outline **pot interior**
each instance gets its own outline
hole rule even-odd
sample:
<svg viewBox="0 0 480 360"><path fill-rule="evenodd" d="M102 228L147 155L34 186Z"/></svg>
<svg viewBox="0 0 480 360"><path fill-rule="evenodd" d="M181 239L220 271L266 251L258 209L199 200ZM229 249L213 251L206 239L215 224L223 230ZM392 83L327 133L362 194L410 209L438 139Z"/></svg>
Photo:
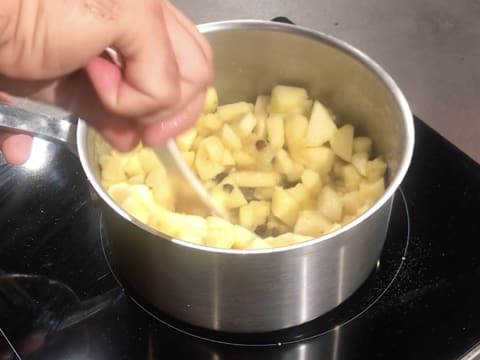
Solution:
<svg viewBox="0 0 480 360"><path fill-rule="evenodd" d="M312 99L318 99L335 112L339 125L348 122L355 126L356 135L367 135L372 138L376 155L381 155L388 164L387 177L389 187L382 198L386 199L391 196L405 174L413 148L413 124L408 106L403 96L391 78L377 65L361 52L340 41L325 35L298 27L268 22L252 21L234 21L201 25L200 29L211 43L215 57L215 86L218 92L220 104L243 100L253 101L258 94L269 93L273 85L280 84L306 87ZM88 158L88 166L96 178L90 180L99 184L99 170L96 147L105 145L97 142L95 132L89 129L86 142Z"/></svg>

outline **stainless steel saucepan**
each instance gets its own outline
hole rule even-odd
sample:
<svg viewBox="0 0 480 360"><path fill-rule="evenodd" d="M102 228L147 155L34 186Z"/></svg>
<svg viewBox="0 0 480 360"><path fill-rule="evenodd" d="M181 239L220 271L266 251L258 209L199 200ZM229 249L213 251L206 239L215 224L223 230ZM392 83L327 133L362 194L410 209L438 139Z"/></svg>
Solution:
<svg viewBox="0 0 480 360"><path fill-rule="evenodd" d="M158 309L190 324L220 331L241 332L262 332L290 327L314 319L342 303L363 283L373 269L380 255L385 240L393 197L406 173L413 152L414 134L412 115L404 96L389 75L366 55L348 44L324 34L296 26L264 21L247 21L240 20L205 24L198 27L212 45L215 57L216 86L222 103L241 100L254 100L257 94L268 92L275 84L297 85L307 88L313 98L319 98L344 119L355 126L356 130L373 138L376 153L382 155L388 164L388 186L385 193L372 207L356 220L328 235L300 244L265 250L225 250L204 247L171 238L138 222L113 202L101 186L95 146L95 134L81 119L74 125L66 121L57 123L57 140L75 141L79 159L91 185L102 201L107 230L118 272L134 293ZM48 122L36 123L36 132L44 132ZM32 122L18 125L28 132Z"/></svg>

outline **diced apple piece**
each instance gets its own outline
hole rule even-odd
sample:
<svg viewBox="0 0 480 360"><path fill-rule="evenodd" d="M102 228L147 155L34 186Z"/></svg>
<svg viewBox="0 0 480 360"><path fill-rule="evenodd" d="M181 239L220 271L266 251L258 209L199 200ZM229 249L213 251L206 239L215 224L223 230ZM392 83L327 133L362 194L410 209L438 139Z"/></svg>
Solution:
<svg viewBox="0 0 480 360"><path fill-rule="evenodd" d="M272 187L260 187L254 189L254 198L258 200L271 200L273 194L274 188Z"/></svg>
<svg viewBox="0 0 480 360"><path fill-rule="evenodd" d="M270 100L270 96L268 95L258 95L255 102L254 109L254 114L257 118L262 117L266 117L268 114L268 108Z"/></svg>
<svg viewBox="0 0 480 360"><path fill-rule="evenodd" d="M281 113L286 114L297 108L300 108L308 97L307 91L303 88L290 86L278 85L272 89L271 94L269 108L269 113Z"/></svg>
<svg viewBox="0 0 480 360"><path fill-rule="evenodd" d="M305 210L300 212L293 231L297 234L314 237L318 237L322 235L330 229L332 225L332 222L318 211L312 210Z"/></svg>
<svg viewBox="0 0 480 360"><path fill-rule="evenodd" d="M329 173L331 170L335 159L335 155L331 149L322 145L321 147L305 148L302 149L297 152L291 154L293 159L297 161L306 167L315 171L322 175Z"/></svg>
<svg viewBox="0 0 480 360"><path fill-rule="evenodd" d="M161 183L153 184L152 189L153 195L156 202L164 207L169 210L173 210L175 207L175 198L176 198L174 190L173 191L169 178L167 180Z"/></svg>
<svg viewBox="0 0 480 360"><path fill-rule="evenodd" d="M237 186L242 187L250 187L254 188L261 187L272 187L276 185L280 182L280 176L277 172L257 171L251 171L246 170L242 171L237 171L229 175L229 177Z"/></svg>
<svg viewBox="0 0 480 360"><path fill-rule="evenodd" d="M111 150L110 154L107 156L110 156L119 161L122 167L123 168L126 164L130 155L130 153L128 152L120 152L115 150ZM100 157L100 162L102 162L102 158L104 157Z"/></svg>
<svg viewBox="0 0 480 360"><path fill-rule="evenodd" d="M233 228L234 234L234 241L233 248L240 249L244 249L248 247L253 240L257 238L256 234L241 226L237 225L236 224Z"/></svg>
<svg viewBox="0 0 480 360"><path fill-rule="evenodd" d="M331 227L327 230L325 234L335 231L341 228L342 226L342 224L338 223L333 223Z"/></svg>
<svg viewBox="0 0 480 360"><path fill-rule="evenodd" d="M346 215L342 220L340 224L343 225L345 225L353 221L354 219L355 221L356 216L354 215Z"/></svg>
<svg viewBox="0 0 480 360"><path fill-rule="evenodd" d="M368 180L372 182L384 177L387 165L386 164L386 163L379 158L375 159L367 162L366 167L365 174Z"/></svg>
<svg viewBox="0 0 480 360"><path fill-rule="evenodd" d="M295 224L300 208L299 203L285 190L280 187L275 187L272 197L272 213L278 218L287 224L287 225L292 226Z"/></svg>
<svg viewBox="0 0 480 360"><path fill-rule="evenodd" d="M312 239L314 237L308 236L303 236L305 235L289 232L287 232L280 235L273 237L269 237L265 239L270 245L272 247L278 247L287 246L298 243L304 242Z"/></svg>
<svg viewBox="0 0 480 360"><path fill-rule="evenodd" d="M214 187L210 192L210 194L215 202L216 202L221 206L228 209L237 208L247 204L247 201L241 190L234 184L224 181Z"/></svg>
<svg viewBox="0 0 480 360"><path fill-rule="evenodd" d="M256 100L254 108L254 114L256 118L257 122L254 131L255 135L259 138L266 138L266 119L268 115L268 107L270 99L269 95L259 95Z"/></svg>
<svg viewBox="0 0 480 360"><path fill-rule="evenodd" d="M98 163L99 161L100 163L100 158L104 155L108 155L110 154L112 150L112 146L101 137L98 133L94 132L93 137L94 141L95 157Z"/></svg>
<svg viewBox="0 0 480 360"><path fill-rule="evenodd" d="M275 155L275 160L274 167L276 171L287 176L288 181L294 182L299 180L303 172L304 168L303 166L293 161L290 157L286 150L280 148Z"/></svg>
<svg viewBox="0 0 480 360"><path fill-rule="evenodd" d="M103 180L114 182L121 182L127 180L127 177L123 168L122 161L121 163L120 159L111 155L103 155L100 160L101 162L102 176Z"/></svg>
<svg viewBox="0 0 480 360"><path fill-rule="evenodd" d="M204 181L210 180L215 178L218 174L222 173L225 169L225 167L218 163L215 163L211 161L197 152L194 162L194 167L199 178Z"/></svg>
<svg viewBox="0 0 480 360"><path fill-rule="evenodd" d="M200 114L195 124L195 129L199 137L204 136L205 136L211 133L211 131L204 126L204 122L205 114L201 113L203 114Z"/></svg>
<svg viewBox="0 0 480 360"><path fill-rule="evenodd" d="M145 174L143 173L141 174L140 174L133 176L128 179L128 184L144 184L145 182Z"/></svg>
<svg viewBox="0 0 480 360"><path fill-rule="evenodd" d="M195 129L199 137L206 136L213 134L220 129L223 123L222 119L220 117L217 113L209 113L207 114L201 114L197 121L195 125Z"/></svg>
<svg viewBox="0 0 480 360"><path fill-rule="evenodd" d="M206 153L209 160L216 163L221 163L223 159L223 155L225 148L221 140L217 136L213 135L205 138L202 141L199 145L199 147L204 147Z"/></svg>
<svg viewBox="0 0 480 360"><path fill-rule="evenodd" d="M176 234L174 236L180 239L191 243L200 245L204 245L204 239L207 235L207 231L206 227L205 229L192 228L184 227L186 228L181 228L177 230Z"/></svg>
<svg viewBox="0 0 480 360"><path fill-rule="evenodd" d="M244 138L252 134L254 128L255 128L257 121L254 115L250 112L245 115L239 120L233 124L234 129L240 138Z"/></svg>
<svg viewBox="0 0 480 360"><path fill-rule="evenodd" d="M304 169L304 166L303 166L296 162L293 162L293 166L292 170L288 173L286 174L288 182L295 182L300 181L300 179Z"/></svg>
<svg viewBox="0 0 480 360"><path fill-rule="evenodd" d="M238 102L220 106L217 107L217 112L223 122L232 123L239 120L248 113L253 111L253 104L242 101Z"/></svg>
<svg viewBox="0 0 480 360"><path fill-rule="evenodd" d="M239 150L242 148L242 144L241 140L238 136L233 130L229 124L223 124L220 134L220 136L225 146L229 149L234 150L232 151Z"/></svg>
<svg viewBox="0 0 480 360"><path fill-rule="evenodd" d="M124 199L120 205L123 209L143 223L147 223L149 216L157 211L158 207L149 188L145 185L130 185L130 192L128 196Z"/></svg>
<svg viewBox="0 0 480 360"><path fill-rule="evenodd" d="M306 146L305 137L307 131L308 125L308 120L305 116L297 114L294 114L285 116L284 122L285 140L288 150L291 152Z"/></svg>
<svg viewBox="0 0 480 360"><path fill-rule="evenodd" d="M208 228L206 219L200 216L187 214L178 213L171 211L165 211L161 219L161 224L157 224L157 228L160 231L164 231L170 235L177 237L183 240L179 235L183 229L196 230L205 234Z"/></svg>
<svg viewBox="0 0 480 360"><path fill-rule="evenodd" d="M113 184L114 185L118 183L115 181L111 181L103 180L102 178L101 183L103 188L106 189L110 188Z"/></svg>
<svg viewBox="0 0 480 360"><path fill-rule="evenodd" d="M206 181L215 178L217 175L225 170L225 167L220 164L209 159L208 155L209 155L206 148L200 144L195 157L194 163L194 167L200 179Z"/></svg>
<svg viewBox="0 0 480 360"><path fill-rule="evenodd" d="M322 145L328 141L331 140L337 131L337 127L330 115L327 109L318 101L314 101L307 130L306 135L305 141L307 146L312 147L317 147Z"/></svg>
<svg viewBox="0 0 480 360"><path fill-rule="evenodd" d="M205 97L202 113L212 113L216 111L218 106L218 95L216 89L213 87L208 87Z"/></svg>
<svg viewBox="0 0 480 360"><path fill-rule="evenodd" d="M166 171L162 164L159 165L161 166L158 166L150 170L145 179L145 184L151 188L159 184L162 185L168 181Z"/></svg>
<svg viewBox="0 0 480 360"><path fill-rule="evenodd" d="M293 114L297 114L302 115L308 117L310 117L313 104L313 100L308 99L304 101L304 103L299 107L294 109L290 112L288 113Z"/></svg>
<svg viewBox="0 0 480 360"><path fill-rule="evenodd" d="M175 237L174 231L168 227L168 224L165 219L167 212L169 212L161 208L160 210L150 216L146 224L151 227L158 231L173 237L174 235Z"/></svg>
<svg viewBox="0 0 480 360"><path fill-rule="evenodd" d="M150 148L146 148L144 147L139 150L138 156L141 163L143 169L145 173L149 173L152 169L161 166L163 166L154 151Z"/></svg>
<svg viewBox="0 0 480 360"><path fill-rule="evenodd" d="M178 147L180 151L188 151L190 150L195 139L197 135L197 131L195 127L192 127L177 136L176 141Z"/></svg>
<svg viewBox="0 0 480 360"><path fill-rule="evenodd" d="M206 235L204 239L205 245L212 247L219 248L230 249L234 245L235 239L235 235L231 228L233 228L233 225L230 225L230 228L209 228Z"/></svg>
<svg viewBox="0 0 480 360"><path fill-rule="evenodd" d="M181 152L181 154L186 164L191 168L193 168L195 156L195 152L193 151L184 151L186 152ZM222 160L222 165L226 165L223 162Z"/></svg>
<svg viewBox="0 0 480 360"><path fill-rule="evenodd" d="M354 129L352 125L346 124L340 128L330 140L331 147L335 154L345 161L350 162L352 157L353 141Z"/></svg>
<svg viewBox="0 0 480 360"><path fill-rule="evenodd" d="M265 234L268 234L272 236L277 236L284 233L288 232L291 230L291 226L288 225L283 221L277 217L272 213L268 220L266 225L267 225ZM257 228L256 231L258 230Z"/></svg>
<svg viewBox="0 0 480 360"><path fill-rule="evenodd" d="M343 195L343 208L345 213L349 215L353 215L357 213L357 211L364 203L364 196L358 191L353 191L347 193Z"/></svg>
<svg viewBox="0 0 480 360"><path fill-rule="evenodd" d="M269 171L273 169L272 161L273 161L276 152L272 148L268 142L262 139L254 139L251 145L251 149L248 150L251 155L256 159L256 169L264 171L268 170Z"/></svg>
<svg viewBox="0 0 480 360"><path fill-rule="evenodd" d="M111 155L115 158L119 160L122 165L122 166L124 169L130 157L136 150L135 149L129 152L121 152L114 150L111 151Z"/></svg>
<svg viewBox="0 0 480 360"><path fill-rule="evenodd" d="M239 209L239 221L240 225L250 230L254 230L258 225L265 224L268 216L270 213L270 203L266 201L252 201L247 204L243 206Z"/></svg>
<svg viewBox="0 0 480 360"><path fill-rule="evenodd" d="M217 216L209 216L205 218L205 219L207 223L207 227L210 228L229 229L234 225L225 219L222 218Z"/></svg>
<svg viewBox="0 0 480 360"><path fill-rule="evenodd" d="M231 152L227 149L225 149L223 153L223 156L221 161L220 164L226 167L235 165L235 160Z"/></svg>
<svg viewBox="0 0 480 360"><path fill-rule="evenodd" d="M132 152L127 158L127 160L124 166L124 170L127 176L130 177L144 173L144 171L139 158L138 154L136 152Z"/></svg>
<svg viewBox="0 0 480 360"><path fill-rule="evenodd" d="M257 137L262 139L266 139L266 116L264 117L257 117L257 121L256 125L254 129L254 133Z"/></svg>
<svg viewBox="0 0 480 360"><path fill-rule="evenodd" d="M232 153L232 155L237 165L242 168L248 168L253 167L256 163L257 162L255 158L251 155L245 152L245 151L240 150Z"/></svg>
<svg viewBox="0 0 480 360"><path fill-rule="evenodd" d="M337 157L335 157L335 158L331 173L329 174L335 179L343 179L343 168L347 163L341 159Z"/></svg>
<svg viewBox="0 0 480 360"><path fill-rule="evenodd" d="M352 144L353 152L354 153L367 153L369 157L372 151L372 139L368 137L355 137L353 141L353 146Z"/></svg>
<svg viewBox="0 0 480 360"><path fill-rule="evenodd" d="M363 178L352 164L348 164L343 166L341 171L342 173L342 177L343 183L347 191L353 191L358 189L360 183L362 182Z"/></svg>
<svg viewBox="0 0 480 360"><path fill-rule="evenodd" d="M362 182L359 187L359 191L362 195L366 199L368 204L372 204L381 197L385 190L384 178L382 177L377 180L373 182Z"/></svg>
<svg viewBox="0 0 480 360"><path fill-rule="evenodd" d="M207 130L212 133L220 129L223 124L223 122L219 115L216 113L211 113L205 115L202 120L202 126Z"/></svg>
<svg viewBox="0 0 480 360"><path fill-rule="evenodd" d="M113 200L119 204L123 203L123 202L131 193L131 189L128 183L124 182L120 182L112 185L108 188L107 192Z"/></svg>
<svg viewBox="0 0 480 360"><path fill-rule="evenodd" d="M282 149L280 149L275 153L275 157L274 166L275 170L282 174L286 174L293 170L293 161L290 157L286 150Z"/></svg>
<svg viewBox="0 0 480 360"><path fill-rule="evenodd" d="M282 114L272 114L267 117L266 121L267 137L271 147L275 150L283 147L285 139L284 126L284 120Z"/></svg>
<svg viewBox="0 0 480 360"><path fill-rule="evenodd" d="M254 250L258 250L271 248L272 247L266 240L256 237L258 238L254 238L252 242L248 245L247 249Z"/></svg>
<svg viewBox="0 0 480 360"><path fill-rule="evenodd" d="M302 183L309 189L312 194L318 194L322 186L322 180L318 172L316 172L310 169L306 169L302 172L301 179Z"/></svg>
<svg viewBox="0 0 480 360"><path fill-rule="evenodd" d="M326 217L333 222L339 222L342 218L343 206L342 197L334 190L329 186L324 186L320 192L317 203L317 209Z"/></svg>
<svg viewBox="0 0 480 360"><path fill-rule="evenodd" d="M292 187L284 190L293 197L299 204L301 208L306 208L311 201L310 191L309 193L309 191L305 185L301 183L299 183Z"/></svg>
<svg viewBox="0 0 480 360"><path fill-rule="evenodd" d="M352 164L361 175L364 176L366 175L366 167L369 155L365 152L355 152L352 154L352 158L351 162Z"/></svg>
<svg viewBox="0 0 480 360"><path fill-rule="evenodd" d="M139 221L143 223L147 223L151 213L142 200L135 196L129 196L120 204L123 209L129 214L134 217Z"/></svg>

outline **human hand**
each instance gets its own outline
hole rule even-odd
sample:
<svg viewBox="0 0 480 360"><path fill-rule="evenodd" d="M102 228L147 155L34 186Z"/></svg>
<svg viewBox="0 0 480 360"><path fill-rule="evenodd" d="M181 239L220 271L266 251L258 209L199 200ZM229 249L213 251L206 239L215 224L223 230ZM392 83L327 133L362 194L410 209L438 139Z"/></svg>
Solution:
<svg viewBox="0 0 480 360"><path fill-rule="evenodd" d="M0 90L61 106L89 122L94 127L116 148L123 151L130 150L140 139L147 145L155 145L176 134L193 124L201 110L206 88L213 80L212 53L208 43L191 22L169 2L164 0L82 0L67 2L60 0L40 1L3 0L0 6ZM27 159L31 140L24 135L9 135L1 134L0 146L8 162L21 163ZM101 55L107 47L113 47L121 56L125 66L121 69Z"/></svg>
<svg viewBox="0 0 480 360"><path fill-rule="evenodd" d="M0 132L0 148L4 154L8 162L16 165L24 163L28 159L32 143L32 139L30 136L23 134L17 134L13 135L5 133ZM10 103L14 102L12 98L7 94L0 92L0 102Z"/></svg>

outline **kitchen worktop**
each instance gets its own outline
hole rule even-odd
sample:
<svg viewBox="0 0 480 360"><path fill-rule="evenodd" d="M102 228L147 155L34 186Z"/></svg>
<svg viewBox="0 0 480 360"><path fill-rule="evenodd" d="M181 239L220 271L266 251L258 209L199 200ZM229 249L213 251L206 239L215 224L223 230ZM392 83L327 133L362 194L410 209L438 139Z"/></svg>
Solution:
<svg viewBox="0 0 480 360"><path fill-rule="evenodd" d="M197 23L234 19L270 19L277 16L286 16L297 24L327 33L350 43L368 54L391 74L405 94L414 113L475 160L480 163L480 145L477 139L480 135L480 33L480 0L408 0L404 1L386 0L342 0L332 1L298 0L294 1L256 0L229 1L225 0L174 0L173 2Z"/></svg>

